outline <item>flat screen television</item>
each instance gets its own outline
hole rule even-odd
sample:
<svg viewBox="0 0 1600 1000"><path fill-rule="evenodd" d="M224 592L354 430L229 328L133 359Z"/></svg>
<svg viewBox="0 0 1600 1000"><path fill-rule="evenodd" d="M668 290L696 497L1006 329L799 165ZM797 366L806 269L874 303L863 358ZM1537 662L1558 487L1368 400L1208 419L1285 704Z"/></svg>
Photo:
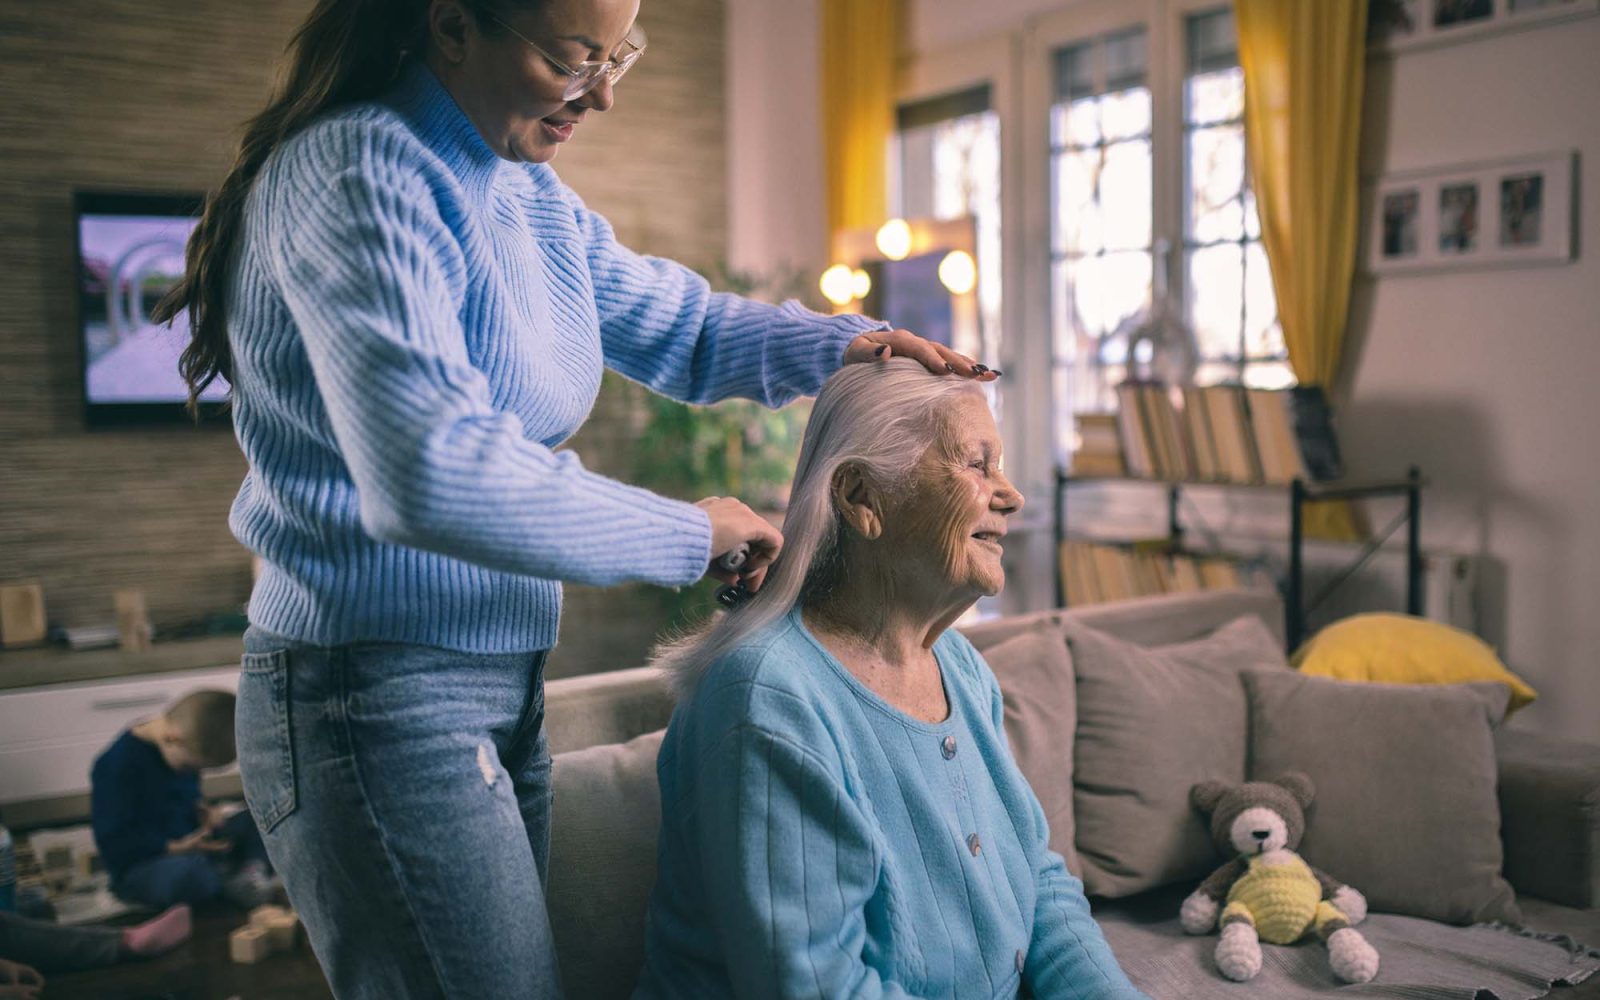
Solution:
<svg viewBox="0 0 1600 1000"><path fill-rule="evenodd" d="M159 300L182 278L186 241L198 224L203 200L199 195L78 191L74 198L78 274L82 386L87 424L92 427L190 422L185 406L188 391L178 370L178 358L191 337L186 313L167 326L155 325L150 316ZM201 393L201 417L217 415L229 389L220 377Z"/></svg>

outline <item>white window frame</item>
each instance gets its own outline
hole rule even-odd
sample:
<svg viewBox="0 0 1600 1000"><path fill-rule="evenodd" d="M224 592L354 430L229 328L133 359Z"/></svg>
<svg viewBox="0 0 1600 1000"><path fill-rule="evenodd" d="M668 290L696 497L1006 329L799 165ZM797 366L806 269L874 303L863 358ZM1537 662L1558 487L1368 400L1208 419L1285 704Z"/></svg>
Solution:
<svg viewBox="0 0 1600 1000"><path fill-rule="evenodd" d="M1000 356L1008 416L1003 431L1007 472L1030 499L1008 542L1008 582L1001 607L1008 612L1054 606L1056 561L1052 515L1056 462L1052 409L1053 347L1051 288L1051 196L1049 110L1053 101L1052 56L1056 50L1140 25L1145 28L1152 107L1152 239L1168 241L1167 285L1179 306L1187 301L1183 262L1183 87L1186 64L1186 18L1229 6L1228 0L1070 0L1058 9L1006 27L994 36L920 53L901 63L898 103L911 103L987 84L1001 127L1002 325Z"/></svg>
<svg viewBox="0 0 1600 1000"><path fill-rule="evenodd" d="M1001 156L1002 335L998 349L1007 416L1002 431L1006 470L1028 499L1024 512L1011 520L1006 557L1008 580L1000 602L1004 614L1052 606L1055 599L1053 524L1050 512L1054 481L1050 428L1031 417L1038 400L1049 400L1032 392L1029 370L1050 365L1049 344L1035 335L1019 290L1024 289L1027 258L1022 137L1022 33L1013 29L987 38L926 52L901 64L897 104L908 104L985 85L990 88L990 105L1000 124ZM891 165L890 177L898 178L898 164Z"/></svg>

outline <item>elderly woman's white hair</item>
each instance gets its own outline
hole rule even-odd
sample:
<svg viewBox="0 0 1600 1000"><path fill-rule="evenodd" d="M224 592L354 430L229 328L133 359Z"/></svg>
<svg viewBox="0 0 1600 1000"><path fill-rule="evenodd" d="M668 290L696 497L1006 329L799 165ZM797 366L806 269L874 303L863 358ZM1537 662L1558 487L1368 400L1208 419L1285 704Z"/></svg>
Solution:
<svg viewBox="0 0 1600 1000"><path fill-rule="evenodd" d="M874 486L891 493L905 486L916 464L948 429L944 411L949 401L960 394L983 394L977 383L969 379L931 374L921 363L904 357L883 362L847 365L829 379L817 397L803 439L784 525L784 550L769 570L761 589L741 607L718 615L709 625L658 646L652 663L670 672L680 691L692 690L710 664L787 614L809 593L829 584L840 539L840 516L831 498L834 473L845 463L855 463Z"/></svg>

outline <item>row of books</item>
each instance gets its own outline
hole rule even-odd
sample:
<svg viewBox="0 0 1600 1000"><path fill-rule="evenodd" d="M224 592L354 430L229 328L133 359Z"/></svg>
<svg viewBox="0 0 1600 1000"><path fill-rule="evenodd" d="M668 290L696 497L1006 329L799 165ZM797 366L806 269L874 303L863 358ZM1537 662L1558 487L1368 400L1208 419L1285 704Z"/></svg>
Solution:
<svg viewBox="0 0 1600 1000"><path fill-rule="evenodd" d="M1128 381L1117 387L1119 410L1116 414L1080 414L1077 419L1081 445L1073 457L1072 473L1082 476L1127 476L1165 480L1249 483L1286 483L1295 478L1320 480L1337 479L1342 470L1325 396L1317 387L1271 390L1232 385L1172 387L1158 382Z"/></svg>
<svg viewBox="0 0 1600 1000"><path fill-rule="evenodd" d="M1059 565L1067 606L1071 607L1150 595L1245 587L1250 576L1236 560L1221 556L1206 556L1169 552L1167 539L1121 545L1069 540L1062 543L1059 552Z"/></svg>

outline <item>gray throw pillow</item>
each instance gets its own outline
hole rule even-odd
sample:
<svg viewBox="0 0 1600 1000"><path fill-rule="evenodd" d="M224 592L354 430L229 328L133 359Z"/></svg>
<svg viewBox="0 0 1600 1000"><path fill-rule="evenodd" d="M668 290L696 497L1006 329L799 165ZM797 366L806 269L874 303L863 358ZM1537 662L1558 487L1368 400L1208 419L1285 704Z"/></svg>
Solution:
<svg viewBox="0 0 1600 1000"><path fill-rule="evenodd" d="M665 730L639 736L626 743L597 746L556 755L553 761L552 831L546 898L566 994L571 997L627 996L632 992L644 962L644 935L647 903L655 881L660 808L656 761Z"/></svg>
<svg viewBox="0 0 1600 1000"><path fill-rule="evenodd" d="M1180 880L1203 877L1219 864L1206 825L1189 803L1190 786L1205 779L1242 783L1246 765L1246 702L1239 675L1243 670L1270 667L1289 673L1281 645L1258 617L1245 616L1226 624L1206 638L1147 649L1076 623L1066 626L1076 683L1078 711L1073 765L1076 842L1086 893L1119 898Z"/></svg>
<svg viewBox="0 0 1600 1000"><path fill-rule="evenodd" d="M1073 748L1077 709L1072 662L1061 633L1052 625L1048 624L1000 642L982 654L999 681L1003 694L1005 731L1013 757L1040 802L1049 828L1051 849L1062 855L1070 872L1081 877L1081 865L1074 848L1073 793Z"/></svg>
<svg viewBox="0 0 1600 1000"><path fill-rule="evenodd" d="M1244 677L1250 705L1250 778L1264 781L1290 770L1306 772L1316 787L1300 852L1309 863L1362 892L1373 909L1460 924L1494 920L1521 922L1511 887L1503 878L1493 721L1503 718L1510 692L1500 683L1406 685L1348 682L1284 672L1261 672Z"/></svg>

